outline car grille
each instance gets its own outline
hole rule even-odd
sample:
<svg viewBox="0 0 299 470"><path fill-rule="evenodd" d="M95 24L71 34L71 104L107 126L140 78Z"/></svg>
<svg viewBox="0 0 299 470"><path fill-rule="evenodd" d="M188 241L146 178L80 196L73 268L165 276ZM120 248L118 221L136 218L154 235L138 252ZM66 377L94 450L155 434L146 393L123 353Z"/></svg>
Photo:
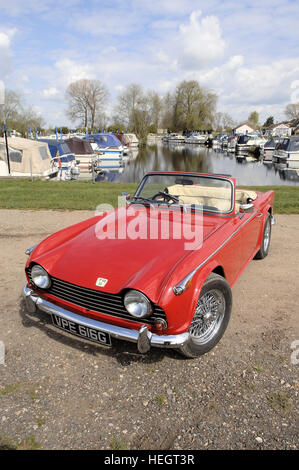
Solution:
<svg viewBox="0 0 299 470"><path fill-rule="evenodd" d="M126 310L123 303L123 298L121 294L112 294L91 289L80 286L52 277L51 278L51 287L44 291L60 299L67 301L73 304L84 308L90 310L112 316L125 319L133 322L142 323L153 325L158 318L164 319L166 322L166 316L164 310L157 305L153 303L153 314L148 318L140 320L133 317ZM27 268L27 273L31 281L31 268Z"/></svg>

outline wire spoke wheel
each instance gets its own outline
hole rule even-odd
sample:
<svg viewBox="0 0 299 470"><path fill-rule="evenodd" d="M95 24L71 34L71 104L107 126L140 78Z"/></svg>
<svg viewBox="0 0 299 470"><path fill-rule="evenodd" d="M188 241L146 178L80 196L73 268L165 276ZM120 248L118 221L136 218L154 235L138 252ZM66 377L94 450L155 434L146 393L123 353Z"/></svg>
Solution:
<svg viewBox="0 0 299 470"><path fill-rule="evenodd" d="M270 219L267 219L266 225L265 228L263 241L264 245L264 252L267 252L269 247L271 231L271 226Z"/></svg>
<svg viewBox="0 0 299 470"><path fill-rule="evenodd" d="M218 332L225 314L226 306L225 298L222 292L218 289L214 289L209 291L199 298L191 325L190 324L189 332L193 340L198 344L204 344L210 341Z"/></svg>

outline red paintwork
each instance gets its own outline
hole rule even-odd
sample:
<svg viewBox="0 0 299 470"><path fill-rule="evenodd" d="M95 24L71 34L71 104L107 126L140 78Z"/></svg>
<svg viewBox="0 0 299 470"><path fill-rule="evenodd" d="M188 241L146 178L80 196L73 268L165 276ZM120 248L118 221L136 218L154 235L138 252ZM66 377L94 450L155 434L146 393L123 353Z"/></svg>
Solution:
<svg viewBox="0 0 299 470"><path fill-rule="evenodd" d="M159 239L111 239L99 240L96 235L98 223L104 220L104 216L97 216L62 230L50 236L39 244L28 259L26 267L33 263L41 264L50 275L75 284L112 293L117 293L130 288L140 290L152 301L164 309L167 317L168 327L162 334L178 334L187 330L191 322L201 288L207 277L211 272L220 266L223 270L227 281L232 286L258 250L261 243L265 218L268 212L272 211L274 196L273 190L266 193L258 193L258 198L253 202L257 213L248 223L244 224L253 214L235 214L234 209L229 216L222 216L205 213L199 228L203 230L203 247L194 251L185 251L184 246L186 240L171 237L167 240ZM138 329L139 324L95 312L87 312L75 305L56 299L56 303L77 313L117 325ZM146 215L146 222L149 218L149 211L140 206L134 206L135 214L130 216L130 207L122 208L110 213L116 220L116 226L120 231L129 224L137 221L142 210ZM210 256L208 261L194 276L190 286L182 295L174 296L173 287ZM174 217L175 210L165 208L157 212L162 227L166 224L168 216ZM104 288L96 287L95 283L98 277L109 279ZM220 249L218 248L243 224L245 225ZM52 302L56 298L43 292L38 292ZM235 184L234 179L228 178Z"/></svg>

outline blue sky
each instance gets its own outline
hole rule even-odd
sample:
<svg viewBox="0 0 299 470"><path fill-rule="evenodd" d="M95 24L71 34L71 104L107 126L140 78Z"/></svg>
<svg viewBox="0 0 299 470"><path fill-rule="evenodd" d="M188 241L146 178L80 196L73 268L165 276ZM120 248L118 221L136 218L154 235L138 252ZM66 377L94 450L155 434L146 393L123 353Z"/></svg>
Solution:
<svg viewBox="0 0 299 470"><path fill-rule="evenodd" d="M238 121L245 120L251 111L256 110L260 113L261 121L272 114L278 120L284 119L283 111L286 104L291 102L299 85L299 30L298 26L299 2L294 0L256 0L241 2L234 0L212 0L208 1L194 0L128 0L124 1L72 0L0 0L0 80L4 81L7 88L16 89L23 94L27 102L43 115L48 125L70 124L65 115L66 104L64 94L69 83L80 78L95 78L104 82L110 92L110 102L107 112L111 111L119 92L128 84L134 82L139 83L146 89L156 90L161 95L173 90L178 82L185 79L196 79L204 86L211 88L219 95L218 111L227 112Z"/></svg>

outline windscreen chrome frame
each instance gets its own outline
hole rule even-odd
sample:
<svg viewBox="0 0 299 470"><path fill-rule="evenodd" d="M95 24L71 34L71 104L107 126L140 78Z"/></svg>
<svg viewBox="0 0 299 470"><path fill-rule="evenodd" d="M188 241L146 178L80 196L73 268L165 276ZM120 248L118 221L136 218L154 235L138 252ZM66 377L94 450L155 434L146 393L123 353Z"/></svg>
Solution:
<svg viewBox="0 0 299 470"><path fill-rule="evenodd" d="M225 181L230 183L232 191L231 192L231 205L230 210L226 211L217 211L210 209L206 209L198 207L200 206L192 205L193 209L220 215L225 215L230 214L234 211L235 205L235 186L232 180L224 176L219 175L197 174L199 173L180 172L179 173L173 172L149 172L144 176L133 197L131 203L135 203L133 202L134 197L138 197L144 186L146 181L147 177L152 176L164 175L169 176L173 175L176 176L182 175L183 176L197 177L209 179L214 179ZM174 203L167 206L175 208L182 206ZM138 201L134 202L138 204ZM153 205L156 203L153 201Z"/></svg>

